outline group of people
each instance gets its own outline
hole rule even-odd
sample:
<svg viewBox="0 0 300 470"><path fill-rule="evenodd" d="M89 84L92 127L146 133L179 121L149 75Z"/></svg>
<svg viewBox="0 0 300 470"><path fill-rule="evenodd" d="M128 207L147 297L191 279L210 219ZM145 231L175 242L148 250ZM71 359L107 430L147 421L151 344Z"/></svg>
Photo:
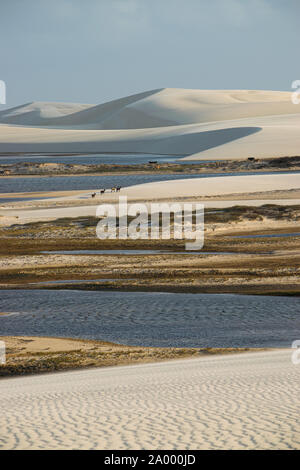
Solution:
<svg viewBox="0 0 300 470"><path fill-rule="evenodd" d="M121 188L120 186L116 186L111 188L111 192L118 192L122 189ZM105 193L106 191L106 189L100 189L99 194L101 195ZM93 198L96 197L97 193L95 192L91 194L92 199Z"/></svg>

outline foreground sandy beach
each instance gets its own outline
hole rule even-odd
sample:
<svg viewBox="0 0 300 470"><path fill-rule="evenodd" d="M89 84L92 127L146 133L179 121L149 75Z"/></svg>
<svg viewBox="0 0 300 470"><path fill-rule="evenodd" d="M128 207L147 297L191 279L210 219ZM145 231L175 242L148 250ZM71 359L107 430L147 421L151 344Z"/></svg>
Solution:
<svg viewBox="0 0 300 470"><path fill-rule="evenodd" d="M296 397L300 371L299 367L292 364L290 349L238 355L182 360L163 363L90 370L23 378L4 379L0 383L0 405L3 412L1 416L0 448L9 449L184 449L299 449L299 409Z"/></svg>

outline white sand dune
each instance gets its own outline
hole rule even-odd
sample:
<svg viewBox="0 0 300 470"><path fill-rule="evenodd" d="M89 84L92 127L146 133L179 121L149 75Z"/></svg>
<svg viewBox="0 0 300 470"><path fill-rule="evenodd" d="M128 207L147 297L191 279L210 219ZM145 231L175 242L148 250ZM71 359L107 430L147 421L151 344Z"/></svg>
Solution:
<svg viewBox="0 0 300 470"><path fill-rule="evenodd" d="M220 449L300 449L299 404L298 387L300 376L300 367L292 364L290 350L248 353L143 365L89 370L22 378L4 379L0 380L0 449Z"/></svg>
<svg viewBox="0 0 300 470"><path fill-rule="evenodd" d="M200 147L200 152L185 158L187 160L230 160L253 157L260 158L271 158L289 156L296 156L300 155L300 114L289 114L291 115L272 116L226 121L208 126L209 130L202 130L203 138ZM215 137L215 144L213 147L210 137Z"/></svg>
<svg viewBox="0 0 300 470"><path fill-rule="evenodd" d="M51 152L64 153L113 152L124 153L129 152L186 155L194 155L193 159L213 159L244 158L250 156L265 157L299 155L300 139L300 108L291 103L291 92L239 90L196 90L162 89L149 91L96 106L60 103L33 103L0 112L0 152Z"/></svg>
<svg viewBox="0 0 300 470"><path fill-rule="evenodd" d="M32 102L5 110L0 112L0 122L3 123L19 125L38 126L48 125L59 123L62 117L69 116L82 111L91 107L90 105L70 103L48 102Z"/></svg>
<svg viewBox="0 0 300 470"><path fill-rule="evenodd" d="M138 129L231 120L235 119L271 115L294 114L296 110L291 100L291 93L287 92L246 90L194 90L165 88L137 94L95 106L91 105L67 103L35 102L0 112L0 122L3 123L36 126L72 126L95 129Z"/></svg>

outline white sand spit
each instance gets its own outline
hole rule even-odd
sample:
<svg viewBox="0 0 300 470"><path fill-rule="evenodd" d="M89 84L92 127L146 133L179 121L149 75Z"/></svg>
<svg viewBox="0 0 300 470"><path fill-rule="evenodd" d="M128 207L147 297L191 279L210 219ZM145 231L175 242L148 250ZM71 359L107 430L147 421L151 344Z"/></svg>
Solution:
<svg viewBox="0 0 300 470"><path fill-rule="evenodd" d="M8 226L16 224L21 224L40 221L49 221L61 218L70 217L70 218L95 216L98 205L90 205L86 206L82 205L82 206L42 209L11 210L10 213L17 214L12 217L0 217L0 226ZM285 206L294 205L300 205L300 198L295 199L241 199L229 200L205 201L204 204L205 208L226 208L236 206L260 206L266 204L272 204ZM149 204L146 204L149 210L150 209Z"/></svg>
<svg viewBox="0 0 300 470"><path fill-rule="evenodd" d="M123 188L121 192L116 194L108 193L93 200L96 204L86 206L86 201L91 201L91 191L73 195L74 191L70 191L71 196L55 197L47 200L48 207L37 208L41 201L35 200L31 208L1 208L0 213L0 225L10 225L14 223L18 224L41 220L50 220L65 217L95 216L99 204L108 202L117 203L119 196L127 196L129 201L145 201L174 200L182 198L198 200L207 208L211 207L215 208L230 207L237 205L259 206L265 204L296 205L300 203L299 197L300 187L300 175L296 172L287 174L228 176L174 180L149 183ZM283 198L281 192L285 192Z"/></svg>
<svg viewBox="0 0 300 470"><path fill-rule="evenodd" d="M126 194L131 198L141 198L150 199L154 198L195 197L203 197L224 196L234 194L287 190L300 189L300 174L296 173L288 173L290 174L254 175L232 176L184 179L180 180L173 180L149 183L133 186L126 188Z"/></svg>
<svg viewBox="0 0 300 470"><path fill-rule="evenodd" d="M236 449L300 449L299 398L297 392L300 376L300 367L292 364L290 350L279 350L270 352L249 353L152 364L80 371L22 378L4 379L0 381L0 404L2 412L0 419L0 448L5 449Z"/></svg>

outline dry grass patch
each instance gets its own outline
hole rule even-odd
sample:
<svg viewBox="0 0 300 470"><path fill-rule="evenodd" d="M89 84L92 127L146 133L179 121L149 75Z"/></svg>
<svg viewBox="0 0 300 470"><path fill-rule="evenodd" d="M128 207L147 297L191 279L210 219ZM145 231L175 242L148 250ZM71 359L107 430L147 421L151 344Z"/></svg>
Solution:
<svg viewBox="0 0 300 470"><path fill-rule="evenodd" d="M250 348L158 348L129 346L100 341L71 339L65 338L30 337L0 337L0 340L6 343L6 365L0 365L0 377L60 371L91 367L102 367L135 364L195 357L202 355L225 354L250 351Z"/></svg>

